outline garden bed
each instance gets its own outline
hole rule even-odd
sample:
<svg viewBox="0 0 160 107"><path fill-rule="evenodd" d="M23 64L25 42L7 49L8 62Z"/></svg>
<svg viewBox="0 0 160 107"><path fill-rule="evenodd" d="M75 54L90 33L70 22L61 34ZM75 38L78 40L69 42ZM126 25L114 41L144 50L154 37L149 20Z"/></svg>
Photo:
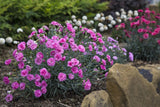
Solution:
<svg viewBox="0 0 160 107"><path fill-rule="evenodd" d="M15 107L24 107L24 105L27 106L38 107L42 106L51 107L49 106L56 107L80 107L82 101L85 95L86 95L92 91L99 90L101 89L106 90L105 81L98 81L97 79L98 84L94 86L91 87L93 88L89 91L87 91L81 95L76 95L76 94L72 92L68 92L66 95L66 97L61 96L57 96L53 98L43 99L45 98L35 99L36 100L26 99L18 97L18 95L15 96L13 101L9 103L6 102L4 98L5 98L6 94L7 91L9 87L5 87L7 86L3 83L3 76L9 72L10 70L14 71L14 66L5 66L4 61L12 56L12 51L17 47L12 46L12 47L7 46L3 45L5 46L1 46L0 51L0 74L1 72L0 79L0 100L1 98L0 105L4 107L10 106L9 107L17 106ZM148 64L151 64L153 66L160 67L160 62L158 62L154 64L146 62L140 61L136 61L134 62L128 63L126 64L132 65L137 67L140 66Z"/></svg>

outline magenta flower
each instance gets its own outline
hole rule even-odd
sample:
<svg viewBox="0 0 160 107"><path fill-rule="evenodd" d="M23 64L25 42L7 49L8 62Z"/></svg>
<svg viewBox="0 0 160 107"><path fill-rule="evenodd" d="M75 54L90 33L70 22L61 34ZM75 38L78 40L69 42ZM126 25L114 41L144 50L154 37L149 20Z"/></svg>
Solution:
<svg viewBox="0 0 160 107"><path fill-rule="evenodd" d="M93 50L92 45L89 45L88 49L89 47L89 51L92 51Z"/></svg>
<svg viewBox="0 0 160 107"><path fill-rule="evenodd" d="M148 39L149 38L149 34L148 33L145 33L144 35L143 33L143 37L144 39Z"/></svg>
<svg viewBox="0 0 160 107"><path fill-rule="evenodd" d="M129 52L129 57L130 61L133 61L134 60L134 56L133 53Z"/></svg>
<svg viewBox="0 0 160 107"><path fill-rule="evenodd" d="M61 73L58 74L58 77L59 81L65 81L66 79L66 74L61 72Z"/></svg>
<svg viewBox="0 0 160 107"><path fill-rule="evenodd" d="M101 64L100 67L102 70L106 70L106 66Z"/></svg>
<svg viewBox="0 0 160 107"><path fill-rule="evenodd" d="M160 46L160 40L157 40L157 42Z"/></svg>
<svg viewBox="0 0 160 107"><path fill-rule="evenodd" d="M79 45L78 48L79 51L81 52L85 52L85 47L83 45Z"/></svg>
<svg viewBox="0 0 160 107"><path fill-rule="evenodd" d="M84 80L84 89L86 90L90 90L91 88L91 83L89 79L85 82Z"/></svg>
<svg viewBox="0 0 160 107"><path fill-rule="evenodd" d="M27 65L26 66L26 70L31 71L31 66Z"/></svg>
<svg viewBox="0 0 160 107"><path fill-rule="evenodd" d="M55 59L53 58L49 58L47 61L48 66L54 66L55 64Z"/></svg>
<svg viewBox="0 0 160 107"><path fill-rule="evenodd" d="M42 58L37 57L36 59L35 57L35 64L40 65L42 62L43 61Z"/></svg>
<svg viewBox="0 0 160 107"><path fill-rule="evenodd" d="M111 59L110 55L106 55L106 57L109 63L111 60Z"/></svg>
<svg viewBox="0 0 160 107"><path fill-rule="evenodd" d="M66 57L67 56L63 56L62 59L62 61L65 61Z"/></svg>
<svg viewBox="0 0 160 107"><path fill-rule="evenodd" d="M64 50L67 50L69 48L69 44L67 43L63 43L62 46Z"/></svg>
<svg viewBox="0 0 160 107"><path fill-rule="evenodd" d="M45 80L44 79L41 83L42 88L43 87L47 87L47 84Z"/></svg>
<svg viewBox="0 0 160 107"><path fill-rule="evenodd" d="M77 58L72 58L71 61L73 64L73 66L75 66L79 64L79 60L75 59Z"/></svg>
<svg viewBox="0 0 160 107"><path fill-rule="evenodd" d="M47 90L46 87L42 87L41 90L42 94L46 94Z"/></svg>
<svg viewBox="0 0 160 107"><path fill-rule="evenodd" d="M35 90L34 93L35 97L39 98L39 96L40 98L42 94L41 90L37 89L39 90Z"/></svg>
<svg viewBox="0 0 160 107"><path fill-rule="evenodd" d="M104 65L106 65L106 60L102 59L103 66Z"/></svg>
<svg viewBox="0 0 160 107"><path fill-rule="evenodd" d="M44 33L43 29L39 29L38 32L40 33Z"/></svg>
<svg viewBox="0 0 160 107"><path fill-rule="evenodd" d="M74 79L74 75L71 73L69 74L68 75L68 76L70 80Z"/></svg>
<svg viewBox="0 0 160 107"><path fill-rule="evenodd" d="M107 77L108 73L107 71L105 74L105 77Z"/></svg>
<svg viewBox="0 0 160 107"><path fill-rule="evenodd" d="M79 69L78 74L80 78L83 78L83 73L82 69Z"/></svg>
<svg viewBox="0 0 160 107"><path fill-rule="evenodd" d="M38 52L36 55L37 59L38 58L44 59L42 58L44 57L42 52Z"/></svg>
<svg viewBox="0 0 160 107"><path fill-rule="evenodd" d="M98 38L99 43L104 44L104 40L103 42L102 38Z"/></svg>
<svg viewBox="0 0 160 107"><path fill-rule="evenodd" d="M28 80L31 81L35 79L33 74L28 74L27 77Z"/></svg>
<svg viewBox="0 0 160 107"><path fill-rule="evenodd" d="M21 75L22 77L26 77L28 74L28 70L25 69L21 71Z"/></svg>
<svg viewBox="0 0 160 107"><path fill-rule="evenodd" d="M72 73L78 73L78 67L72 67L71 69Z"/></svg>
<svg viewBox="0 0 160 107"><path fill-rule="evenodd" d="M22 42L18 44L18 50L22 51L25 50L26 46L25 47L26 43L24 42Z"/></svg>
<svg viewBox="0 0 160 107"><path fill-rule="evenodd" d="M13 82L11 85L12 89L15 89L19 88L19 83L17 82Z"/></svg>
<svg viewBox="0 0 160 107"><path fill-rule="evenodd" d="M98 62L100 62L100 58L96 55L92 58L94 59Z"/></svg>
<svg viewBox="0 0 160 107"><path fill-rule="evenodd" d="M6 101L9 102L13 100L13 98L12 94L8 94L5 98Z"/></svg>
<svg viewBox="0 0 160 107"><path fill-rule="evenodd" d="M46 68L42 68L41 70L40 68L40 75L44 77L45 77L46 74L47 76L48 72Z"/></svg>
<svg viewBox="0 0 160 107"><path fill-rule="evenodd" d="M14 50L12 55L14 56L12 57L16 57L17 53L17 49Z"/></svg>
<svg viewBox="0 0 160 107"><path fill-rule="evenodd" d="M50 79L51 78L51 74L49 72L43 77L46 79Z"/></svg>
<svg viewBox="0 0 160 107"><path fill-rule="evenodd" d="M40 75L39 74L35 74L35 81L40 81L41 79Z"/></svg>
<svg viewBox="0 0 160 107"><path fill-rule="evenodd" d="M10 64L12 60L10 59L9 59L5 61L5 65L9 65Z"/></svg>
<svg viewBox="0 0 160 107"><path fill-rule="evenodd" d="M22 60L20 63L19 61L18 67L19 69L23 69L24 67L24 62Z"/></svg>
<svg viewBox="0 0 160 107"><path fill-rule="evenodd" d="M23 53L18 53L16 56L16 60L18 61L22 61L23 59Z"/></svg>
<svg viewBox="0 0 160 107"><path fill-rule="evenodd" d="M8 77L6 76L4 76L3 79L3 81L6 85L10 83L8 82L10 82Z"/></svg>
<svg viewBox="0 0 160 107"><path fill-rule="evenodd" d="M24 90L25 88L25 83L24 82L20 83L20 87L19 85L20 89L20 90Z"/></svg>
<svg viewBox="0 0 160 107"><path fill-rule="evenodd" d="M37 81L35 81L35 84L37 87L41 87L41 82Z"/></svg>
<svg viewBox="0 0 160 107"><path fill-rule="evenodd" d="M56 61L60 61L62 59L62 55L60 53L56 53L54 56L54 57Z"/></svg>

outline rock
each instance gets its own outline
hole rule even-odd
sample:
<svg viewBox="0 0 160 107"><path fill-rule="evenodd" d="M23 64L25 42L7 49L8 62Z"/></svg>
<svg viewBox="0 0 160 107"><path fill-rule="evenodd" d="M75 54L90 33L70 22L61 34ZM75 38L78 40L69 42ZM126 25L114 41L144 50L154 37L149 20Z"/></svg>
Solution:
<svg viewBox="0 0 160 107"><path fill-rule="evenodd" d="M99 90L101 91L94 91L89 94L90 95L85 96L85 97L82 102L81 107L113 107L113 106L110 100L109 96L107 92L103 90Z"/></svg>
<svg viewBox="0 0 160 107"><path fill-rule="evenodd" d="M153 84L151 83L140 74L137 68L133 67L134 66L120 64L116 64L114 65L113 65L109 72L106 80L107 90L108 93L110 97L112 103L114 107L159 107L160 105L160 97L158 93L156 91Z"/></svg>
<svg viewBox="0 0 160 107"><path fill-rule="evenodd" d="M160 71L157 66L152 65L154 66L148 65L144 65L146 66L142 66L138 67L139 72L141 70L143 70L149 72L152 76L152 81L151 82L157 91L157 93L159 93L160 95ZM146 79L148 80L150 77L149 76L145 76ZM143 74L142 73L142 75L143 75Z"/></svg>

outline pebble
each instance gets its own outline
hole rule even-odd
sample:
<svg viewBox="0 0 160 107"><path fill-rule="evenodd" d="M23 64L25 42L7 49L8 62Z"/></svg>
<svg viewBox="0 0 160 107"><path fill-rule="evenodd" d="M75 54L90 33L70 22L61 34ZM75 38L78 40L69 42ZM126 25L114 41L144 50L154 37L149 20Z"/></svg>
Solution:
<svg viewBox="0 0 160 107"><path fill-rule="evenodd" d="M9 107L7 105L3 104L1 105L0 106L1 107Z"/></svg>
<svg viewBox="0 0 160 107"><path fill-rule="evenodd" d="M160 70L160 67L158 67L156 68Z"/></svg>

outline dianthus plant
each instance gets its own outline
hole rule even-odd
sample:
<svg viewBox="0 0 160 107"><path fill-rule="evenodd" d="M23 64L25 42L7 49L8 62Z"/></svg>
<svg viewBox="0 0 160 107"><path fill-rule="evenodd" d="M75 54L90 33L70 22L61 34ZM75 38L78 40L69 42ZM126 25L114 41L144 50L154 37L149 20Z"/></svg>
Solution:
<svg viewBox="0 0 160 107"><path fill-rule="evenodd" d="M117 36L123 41L127 42L127 50L133 52L134 55L136 59L140 59L146 61L155 61L159 60L160 52L160 24L159 26L160 18L160 14L156 14L155 12L148 9L143 10L139 9L138 11L140 16L132 17L128 20L128 23L121 23L121 24L116 26L116 32L119 32L113 36Z"/></svg>
<svg viewBox="0 0 160 107"><path fill-rule="evenodd" d="M119 62L123 63L127 61L127 53L126 49L120 49L117 41L110 37L105 41L100 33L95 33L91 30L86 28L80 28L78 32L73 29L72 24L67 23L65 27L57 22L51 22L49 27L45 26L39 29L32 32L29 36L29 40L26 42L20 42L17 47L13 52L13 56L17 62L17 72L13 72L8 76L4 76L3 81L7 84L11 84L12 90L18 90L25 93L23 95L27 96L30 95L34 97L38 98L42 96L47 97L51 97L55 95L65 94L68 91L73 91L77 93L80 93L86 90L90 90L92 85L98 79L104 79L107 75L109 69L114 63ZM5 61L6 66L11 63L11 58ZM12 96L10 97L11 93L6 97L7 101L11 101ZM133 60L133 55L134 54L130 53L130 60L134 61Z"/></svg>

